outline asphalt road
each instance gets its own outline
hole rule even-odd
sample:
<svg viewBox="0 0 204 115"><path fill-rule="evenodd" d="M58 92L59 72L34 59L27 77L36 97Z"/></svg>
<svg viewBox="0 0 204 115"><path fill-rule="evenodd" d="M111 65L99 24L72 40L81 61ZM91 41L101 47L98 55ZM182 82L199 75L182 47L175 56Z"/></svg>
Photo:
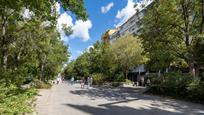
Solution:
<svg viewBox="0 0 204 115"><path fill-rule="evenodd" d="M145 95L140 93L140 89L124 88L118 88L114 89L108 88L99 88L81 89L79 83L72 86L66 83L55 85L49 90L41 90L37 98L37 111L39 115L204 115L204 106L199 104L192 103L164 98L155 96Z"/></svg>

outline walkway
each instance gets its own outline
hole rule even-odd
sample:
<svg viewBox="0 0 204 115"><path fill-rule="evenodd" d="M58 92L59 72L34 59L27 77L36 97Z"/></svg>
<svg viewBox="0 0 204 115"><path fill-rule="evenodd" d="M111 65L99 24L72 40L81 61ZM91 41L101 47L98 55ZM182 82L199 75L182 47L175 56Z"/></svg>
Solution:
<svg viewBox="0 0 204 115"><path fill-rule="evenodd" d="M159 97L140 94L137 89L133 90L123 89L96 88L88 89L81 89L79 84L75 84L74 86L70 86L66 83L62 84L54 85L51 90L41 90L37 102L37 110L40 115L204 115L204 106L199 104L190 103L176 100L166 99Z"/></svg>

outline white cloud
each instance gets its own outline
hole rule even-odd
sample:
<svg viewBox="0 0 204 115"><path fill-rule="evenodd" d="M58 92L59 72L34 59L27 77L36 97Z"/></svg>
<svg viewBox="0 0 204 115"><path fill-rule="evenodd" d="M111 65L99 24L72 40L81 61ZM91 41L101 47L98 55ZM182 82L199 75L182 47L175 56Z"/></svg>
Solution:
<svg viewBox="0 0 204 115"><path fill-rule="evenodd" d="M67 38L62 28L62 25L65 24L67 26L73 26L72 20L73 21L72 17L67 14L68 13L64 13L60 15L57 20L57 30L58 30L63 41L68 42L69 38L68 40L68 36Z"/></svg>
<svg viewBox="0 0 204 115"><path fill-rule="evenodd" d="M89 30L90 29L92 28L92 22L89 20L86 21L78 20L75 22L75 24L72 29L73 29L73 35L72 33L71 38L79 38L83 40L84 41L86 41L90 39Z"/></svg>
<svg viewBox="0 0 204 115"><path fill-rule="evenodd" d="M143 0L139 2L138 2L135 9L139 10L139 11L143 9L147 6L153 2L153 0Z"/></svg>
<svg viewBox="0 0 204 115"><path fill-rule="evenodd" d="M127 5L122 9L117 12L116 18L120 20L119 21L115 26L117 27L121 25L131 17L136 11L134 7L135 3L133 0L128 0L127 3Z"/></svg>
<svg viewBox="0 0 204 115"><path fill-rule="evenodd" d="M103 6L101 8L101 12L105 14L106 13L114 6L114 3L112 2L108 4L109 5Z"/></svg>
<svg viewBox="0 0 204 115"><path fill-rule="evenodd" d="M116 18L118 22L118 23L114 25L117 27L121 25L126 21L133 15L136 13L136 9L140 11L141 10L145 8L147 6L153 2L153 0L140 0L142 1L136 0L136 2L133 0L127 0L127 5L122 9L117 12ZM136 8L135 6L136 4Z"/></svg>
<svg viewBox="0 0 204 115"><path fill-rule="evenodd" d="M76 38L79 38L83 40L84 41L86 41L90 39L89 30L90 29L92 28L92 22L89 20L85 21L79 20L76 21L74 25L73 22L73 20L71 16L66 13L64 13L60 15L57 20L57 29L60 33L62 39L66 42L68 42L68 41L71 37L72 39ZM67 37L64 32L62 28L63 23L64 24L67 26L71 26L73 30L72 36L71 34L70 37Z"/></svg>

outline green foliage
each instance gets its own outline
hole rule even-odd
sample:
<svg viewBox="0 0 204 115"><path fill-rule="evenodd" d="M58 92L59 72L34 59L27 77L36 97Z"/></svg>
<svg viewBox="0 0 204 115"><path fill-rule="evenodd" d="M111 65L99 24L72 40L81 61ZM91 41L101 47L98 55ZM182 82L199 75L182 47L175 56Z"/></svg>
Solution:
<svg viewBox="0 0 204 115"><path fill-rule="evenodd" d="M33 82L34 87L38 89L50 89L52 85L50 83L46 83L37 79L34 79Z"/></svg>
<svg viewBox="0 0 204 115"><path fill-rule="evenodd" d="M122 69L127 79L127 74L128 70L132 67L135 67L145 62L145 59L143 55L142 56L143 50L142 45L140 39L136 38L132 36L126 36L117 40L111 44L111 48L113 51L115 57L118 64Z"/></svg>
<svg viewBox="0 0 204 115"><path fill-rule="evenodd" d="M39 0L35 1L29 0L1 0L0 5L0 71L0 114L8 114L10 115L23 114L31 111L32 106L29 105L32 98L36 93L33 89L22 90L18 87L22 86L25 82L34 80L33 82L35 83L37 88L48 88L52 85L43 82L47 82L55 77L59 73L60 73L63 66L68 60L69 55L68 48L63 42L60 38L59 34L56 28L58 13L55 6L58 1L59 5L66 11L71 11L71 13L75 14L78 19L87 20L87 15L83 0ZM71 27L63 28L67 35L71 34ZM30 14L28 17L23 14L25 10L29 10Z"/></svg>
<svg viewBox="0 0 204 115"><path fill-rule="evenodd" d="M106 76L105 75L100 73L95 73L97 74L93 74L91 75L93 79L93 84L96 85L102 85L103 84L105 79L106 79Z"/></svg>
<svg viewBox="0 0 204 115"><path fill-rule="evenodd" d="M203 19L204 14L202 9L204 8L202 0L170 0L172 1L166 0L162 0L160 1L156 1L148 7L148 9L142 21L141 37L142 39L145 51L149 59L148 64L150 69L159 69L166 68L170 66L185 67L189 67L191 72L193 72L193 68L196 68L196 69L203 65L203 61L198 58L203 54L201 50L199 50L202 46L201 40L201 35L204 29L204 17ZM196 66L194 67L194 65L198 65Z"/></svg>
<svg viewBox="0 0 204 115"><path fill-rule="evenodd" d="M87 18L87 14L86 10L84 6L84 0L61 0L60 3L64 8L65 10L69 10L75 14L76 14L77 18L79 19L86 20ZM57 1L59 0L55 0L53 1Z"/></svg>
<svg viewBox="0 0 204 115"><path fill-rule="evenodd" d="M144 62L145 60L143 54L142 56L143 49L140 40L132 36L126 36L126 37L119 39L112 44L105 43L103 42L99 42L99 41L94 44L92 48L85 52L75 60L68 64L67 68L65 70L65 76L70 76L73 74L77 75L75 76L80 76L87 77L88 75L92 75L99 74L99 76L102 74L108 77L105 78L107 79L103 79L104 81L102 82L109 81L124 81L125 79L124 75L127 74L128 71L130 67L134 67ZM101 80L101 77L97 78Z"/></svg>
<svg viewBox="0 0 204 115"><path fill-rule="evenodd" d="M151 86L149 90L146 92L156 94L173 97L176 98L184 99L188 100L189 99L192 101L201 102L199 103L204 103L204 97L203 99L204 94L203 89L204 91L204 86L202 82L198 79L193 79L192 76L184 74L182 75L178 73L169 73L165 74L160 77L156 77L155 79L159 79L157 81L161 80L160 81L160 83L151 81Z"/></svg>
<svg viewBox="0 0 204 115"><path fill-rule="evenodd" d="M64 71L65 79L71 79L71 78L75 72L74 70L75 62L76 61L71 61L67 66L65 70Z"/></svg>
<svg viewBox="0 0 204 115"><path fill-rule="evenodd" d="M187 88L187 86L191 81L192 76L182 75L181 75L177 73L169 73L163 76L164 77L164 81L162 82L161 86L165 88L164 89L167 95L179 97L185 96L187 91L186 86Z"/></svg>
<svg viewBox="0 0 204 115"><path fill-rule="evenodd" d="M119 82L124 82L125 81L125 77L123 73L117 73L119 74L115 74L114 79L114 81Z"/></svg>
<svg viewBox="0 0 204 115"><path fill-rule="evenodd" d="M131 85L132 84L134 83L130 80L128 79L125 79L125 84Z"/></svg>
<svg viewBox="0 0 204 115"><path fill-rule="evenodd" d="M156 73L152 74L154 73L150 74L147 76L147 80L149 78L151 82L151 84L155 85L160 84L162 83L163 79L162 77L158 77L158 74Z"/></svg>
<svg viewBox="0 0 204 115"><path fill-rule="evenodd" d="M80 56L75 60L69 63L66 68L64 72L66 77L69 78L74 74L75 75L81 77L86 77L90 75L98 73L99 74L103 73L106 77L107 76L109 77L105 80L109 80L109 81L113 80L114 76L118 69L118 65L115 62L115 58L113 53L110 48L108 44L101 42L97 41L93 46L93 47L86 51Z"/></svg>
<svg viewBox="0 0 204 115"><path fill-rule="evenodd" d="M203 58L203 42L204 20L204 14L202 9L204 9L203 0L166 0L160 0L155 2L149 6L145 15L142 21L142 25L140 37L142 40L145 52L149 59L147 63L149 69L158 70L172 66L179 68L184 68L188 67L192 75L199 75L198 70L203 68L204 61ZM203 84L198 78L194 79L189 75L180 74L176 73L168 73L161 76L162 77L157 77L150 76L152 86L149 90L151 93L164 95L174 97L193 100L203 103L204 91ZM194 72L193 70L197 70Z"/></svg>
<svg viewBox="0 0 204 115"><path fill-rule="evenodd" d="M62 67L64 63L68 61L69 54L67 48L59 37L59 34L56 29L56 18L58 17L58 13L55 6L57 2L65 11L70 11L75 14L78 19L87 20L87 15L83 0L78 1L76 0L60 0L62 1L54 0L49 1L45 0L34 1L20 0L15 1L2 1L0 4L1 9L0 10L0 32L2 33L0 37L0 70L4 73L0 79L7 82L14 82L18 85L22 84L27 77L31 77L35 78L37 75L39 80L46 81L52 79L60 72ZM67 35L72 33L71 27L64 28ZM23 15L25 10L28 10L30 15L28 16Z"/></svg>
<svg viewBox="0 0 204 115"><path fill-rule="evenodd" d="M189 83L187 88L188 94L188 98L192 100L194 100L201 103L204 103L204 83L197 79L195 80L193 80L190 84Z"/></svg>
<svg viewBox="0 0 204 115"><path fill-rule="evenodd" d="M0 87L0 114L4 115L8 115L21 114L32 112L33 102L35 100L34 96L37 94L37 90L33 89L22 90L13 85L7 86L1 84Z"/></svg>
<svg viewBox="0 0 204 115"><path fill-rule="evenodd" d="M193 51L195 52L193 52L195 56L196 64L198 65L202 65L204 62L204 49L203 51L204 47L204 34L200 34L202 35L199 35L197 39L198 39L194 44Z"/></svg>

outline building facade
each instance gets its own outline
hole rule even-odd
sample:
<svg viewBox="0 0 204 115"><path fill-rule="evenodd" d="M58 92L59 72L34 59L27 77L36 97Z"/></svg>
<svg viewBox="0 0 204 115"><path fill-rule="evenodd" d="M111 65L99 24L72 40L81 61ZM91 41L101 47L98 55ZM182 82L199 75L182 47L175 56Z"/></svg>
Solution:
<svg viewBox="0 0 204 115"><path fill-rule="evenodd" d="M124 36L128 34L138 35L139 33L139 29L141 28L141 24L142 18L143 18L146 11L149 7L152 4L153 0L144 0L143 3L140 4L140 10L136 10L135 14L132 16L125 22L120 26L115 29L116 31L109 36L108 41L111 42L112 42L120 37Z"/></svg>

